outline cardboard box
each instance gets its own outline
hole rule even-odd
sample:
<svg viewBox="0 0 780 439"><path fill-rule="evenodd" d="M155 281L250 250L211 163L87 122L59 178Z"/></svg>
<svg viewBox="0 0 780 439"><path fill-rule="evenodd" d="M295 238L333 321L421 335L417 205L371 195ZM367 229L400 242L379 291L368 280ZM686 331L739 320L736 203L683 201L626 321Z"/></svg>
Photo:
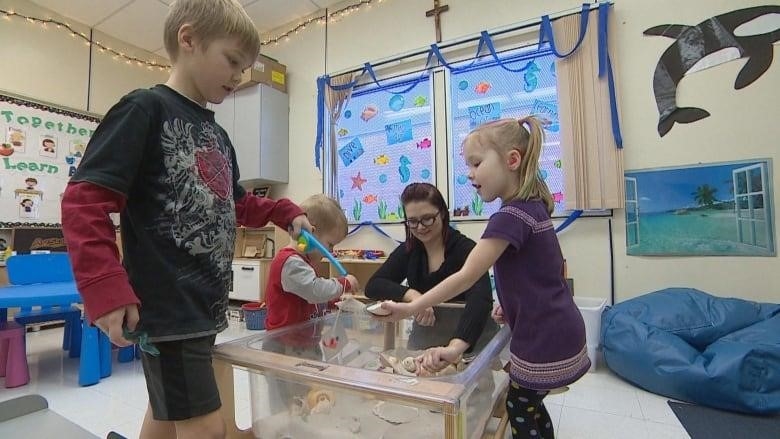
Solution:
<svg viewBox="0 0 780 439"><path fill-rule="evenodd" d="M260 258L264 257L268 230L249 229L241 227L237 229L237 232L234 253L234 258Z"/></svg>
<svg viewBox="0 0 780 439"><path fill-rule="evenodd" d="M259 55L252 68L244 72L241 83L238 85L237 90L261 83L270 86L285 93L287 93L286 66L269 57Z"/></svg>

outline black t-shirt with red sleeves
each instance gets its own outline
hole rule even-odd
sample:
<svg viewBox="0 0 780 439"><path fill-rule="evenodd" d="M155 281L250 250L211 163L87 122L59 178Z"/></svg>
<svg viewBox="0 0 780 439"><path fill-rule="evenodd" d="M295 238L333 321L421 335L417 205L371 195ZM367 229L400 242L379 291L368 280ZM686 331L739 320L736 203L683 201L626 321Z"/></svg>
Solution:
<svg viewBox="0 0 780 439"><path fill-rule="evenodd" d="M152 88L133 91L124 97L109 111L91 139L82 162L71 181L92 183L121 194L126 198L126 208L120 213L124 264L134 291L141 301L139 329L147 332L153 341L188 338L215 333L227 327L226 312L236 229L235 200L241 199L246 193L238 184L239 177L234 149L225 131L215 122L214 113L164 85L158 85Z"/></svg>

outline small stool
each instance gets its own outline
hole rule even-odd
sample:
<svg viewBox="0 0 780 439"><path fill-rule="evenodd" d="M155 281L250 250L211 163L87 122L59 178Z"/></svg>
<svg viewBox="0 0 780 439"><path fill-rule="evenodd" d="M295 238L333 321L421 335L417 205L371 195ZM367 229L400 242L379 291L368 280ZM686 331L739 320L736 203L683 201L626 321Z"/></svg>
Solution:
<svg viewBox="0 0 780 439"><path fill-rule="evenodd" d="M25 327L13 322L0 322L0 376L6 377L5 384L6 389L21 386L27 384L30 378L26 355L25 334Z"/></svg>

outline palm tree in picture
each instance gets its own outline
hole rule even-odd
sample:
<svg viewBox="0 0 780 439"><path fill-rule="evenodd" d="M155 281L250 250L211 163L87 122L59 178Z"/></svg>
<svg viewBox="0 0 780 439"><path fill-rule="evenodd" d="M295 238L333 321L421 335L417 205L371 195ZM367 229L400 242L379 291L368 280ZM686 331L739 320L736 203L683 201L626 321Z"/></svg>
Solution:
<svg viewBox="0 0 780 439"><path fill-rule="evenodd" d="M714 197L718 189L707 184L705 184L696 188L695 192L691 194L698 205L708 207L712 206L718 200Z"/></svg>

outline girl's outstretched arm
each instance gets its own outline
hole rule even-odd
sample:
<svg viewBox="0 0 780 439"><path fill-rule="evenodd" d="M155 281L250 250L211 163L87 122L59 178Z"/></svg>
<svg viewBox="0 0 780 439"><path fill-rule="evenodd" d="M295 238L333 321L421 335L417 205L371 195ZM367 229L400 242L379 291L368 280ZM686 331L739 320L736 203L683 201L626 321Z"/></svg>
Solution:
<svg viewBox="0 0 780 439"><path fill-rule="evenodd" d="M506 249L509 243L505 240L493 238L480 239L469 255L461 269L447 278L418 298L408 303L383 302L382 308L391 311L390 315L379 318L384 321L396 321L417 313L429 307L437 305L454 297L468 289L484 275Z"/></svg>

